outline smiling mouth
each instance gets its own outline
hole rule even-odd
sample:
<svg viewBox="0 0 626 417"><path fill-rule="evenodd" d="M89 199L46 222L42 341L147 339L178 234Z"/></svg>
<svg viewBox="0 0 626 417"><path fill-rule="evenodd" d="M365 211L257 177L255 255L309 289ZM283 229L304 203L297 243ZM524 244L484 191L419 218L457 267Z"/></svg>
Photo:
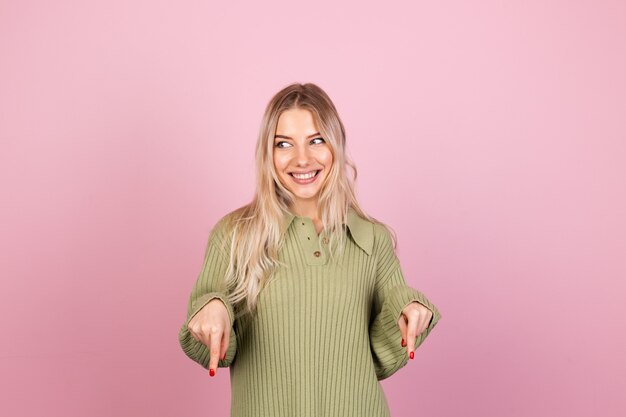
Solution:
<svg viewBox="0 0 626 417"><path fill-rule="evenodd" d="M306 173L298 173L298 177L296 178L302 179L306 179L306 177L308 177L310 178L318 174L320 170L313 170L315 171L310 171ZM290 172L289 174L295 177L297 177L293 174L297 174L294 172ZM314 175L309 175L312 174Z"/></svg>
<svg viewBox="0 0 626 417"><path fill-rule="evenodd" d="M321 172L321 170L314 170L316 171L311 171L305 174L296 174L299 176L293 175L297 173L290 172L289 174L297 184L306 184L315 181L318 176L319 172ZM313 173L313 175L310 174Z"/></svg>

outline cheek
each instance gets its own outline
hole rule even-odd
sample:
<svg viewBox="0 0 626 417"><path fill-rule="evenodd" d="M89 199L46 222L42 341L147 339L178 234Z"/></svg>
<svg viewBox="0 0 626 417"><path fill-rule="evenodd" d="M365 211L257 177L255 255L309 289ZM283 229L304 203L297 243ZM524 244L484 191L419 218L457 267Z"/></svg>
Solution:
<svg viewBox="0 0 626 417"><path fill-rule="evenodd" d="M285 160L286 159L282 158L276 154L274 154L273 161L275 170L276 170L279 175L283 175L283 171L286 167Z"/></svg>
<svg viewBox="0 0 626 417"><path fill-rule="evenodd" d="M281 165L280 162L280 158L276 156L276 154L275 152L272 158L273 163L274 161L274 167L279 174L280 174L280 169Z"/></svg>
<svg viewBox="0 0 626 417"><path fill-rule="evenodd" d="M321 157L320 162L322 162L325 166L329 167L328 166L332 165L333 159L333 158L332 154L330 150L326 150Z"/></svg>

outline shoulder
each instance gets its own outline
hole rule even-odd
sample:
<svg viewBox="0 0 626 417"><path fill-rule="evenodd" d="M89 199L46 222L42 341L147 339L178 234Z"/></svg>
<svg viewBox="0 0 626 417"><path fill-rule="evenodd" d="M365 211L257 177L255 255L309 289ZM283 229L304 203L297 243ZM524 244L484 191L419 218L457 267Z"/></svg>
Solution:
<svg viewBox="0 0 626 417"><path fill-rule="evenodd" d="M216 221L211 230L211 234L215 234L221 237L225 237L232 234L232 232L237 222L245 215L245 211L248 206L244 206L238 208L223 215Z"/></svg>
<svg viewBox="0 0 626 417"><path fill-rule="evenodd" d="M383 222L378 221L373 225L375 237L373 251L376 261L377 274L381 277L389 277L391 272L396 270L400 266L400 261L396 253L396 240L395 233L392 228Z"/></svg>
<svg viewBox="0 0 626 417"><path fill-rule="evenodd" d="M374 237L374 252L379 253L395 252L396 243L396 239L395 232L389 226L382 222L378 221L373 223Z"/></svg>
<svg viewBox="0 0 626 417"><path fill-rule="evenodd" d="M241 217L242 207L220 216L211 228L208 239L208 245L219 247L223 255L227 256L230 251L230 249L233 238L234 227L237 221Z"/></svg>
<svg viewBox="0 0 626 417"><path fill-rule="evenodd" d="M221 235L228 234L228 230L232 228L235 220L235 215L236 211L232 211L223 215L216 221L211 230L211 234L217 234Z"/></svg>

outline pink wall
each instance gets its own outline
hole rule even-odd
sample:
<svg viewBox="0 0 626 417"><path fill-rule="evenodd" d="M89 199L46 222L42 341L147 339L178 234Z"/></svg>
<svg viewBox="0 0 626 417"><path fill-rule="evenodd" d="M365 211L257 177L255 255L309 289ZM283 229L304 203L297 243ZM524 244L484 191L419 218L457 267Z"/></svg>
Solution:
<svg viewBox="0 0 626 417"><path fill-rule="evenodd" d="M262 112L271 95L292 81L319 83L335 100L348 132L349 150L359 168L358 192L365 209L397 230L402 265L409 283L424 291L441 310L443 320L412 362L383 384L394 416L625 416L626 341L623 332L626 265L626 5L617 1L542 1L314 2L188 2L111 0L107 1L3 1L0 7L0 277L0 416L137 416L229 415L229 373L222 367L214 379L183 355L177 340L189 293L201 265L207 233L218 217L250 200L253 192L253 151Z"/></svg>

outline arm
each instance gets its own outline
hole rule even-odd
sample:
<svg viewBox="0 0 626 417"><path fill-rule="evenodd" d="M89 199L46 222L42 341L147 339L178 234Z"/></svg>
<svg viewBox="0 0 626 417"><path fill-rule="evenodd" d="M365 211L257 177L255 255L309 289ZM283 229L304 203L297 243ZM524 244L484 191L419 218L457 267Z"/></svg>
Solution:
<svg viewBox="0 0 626 417"><path fill-rule="evenodd" d="M224 304L227 309L230 320L230 337L225 359L218 361L218 367L226 367L230 366L235 357L237 344L236 335L234 328L235 320L233 308L224 289L224 278L228 264L228 258L222 246L224 242L220 221L210 233L205 253L203 266L193 288L188 302L187 313L187 319L180 329L178 337L180 345L186 355L191 359L208 369L210 358L209 348L201 342L195 340L187 328L189 321L212 299L219 298Z"/></svg>
<svg viewBox="0 0 626 417"><path fill-rule="evenodd" d="M406 347L401 346L402 335L398 323L403 309L412 302L417 302L423 305L433 312L433 316L427 328L416 337L415 350L419 347L438 322L441 316L438 310L426 297L423 293L407 285L402 272L399 260L395 254L392 240L388 233L377 225L381 230L376 234L375 251L378 255L377 263L376 280L370 325L370 344L378 380L382 380L392 375L407 364L408 358Z"/></svg>

